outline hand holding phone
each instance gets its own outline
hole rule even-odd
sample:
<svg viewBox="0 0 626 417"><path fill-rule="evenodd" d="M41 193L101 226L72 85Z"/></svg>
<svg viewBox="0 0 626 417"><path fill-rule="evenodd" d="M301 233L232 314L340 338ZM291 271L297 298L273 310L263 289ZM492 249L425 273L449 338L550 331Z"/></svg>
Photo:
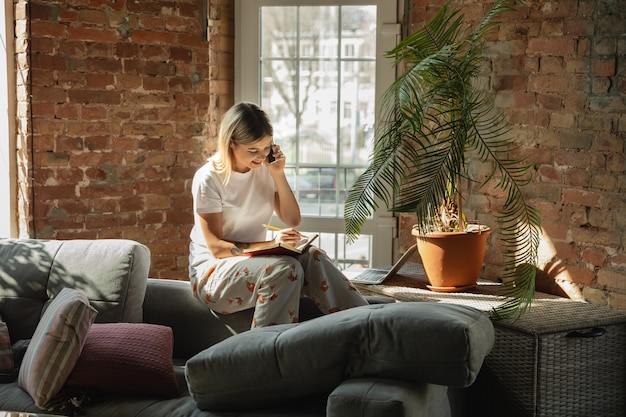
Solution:
<svg viewBox="0 0 626 417"><path fill-rule="evenodd" d="M274 144L271 144L270 147L269 153L267 157L269 163L273 163L276 159L273 152L273 148Z"/></svg>

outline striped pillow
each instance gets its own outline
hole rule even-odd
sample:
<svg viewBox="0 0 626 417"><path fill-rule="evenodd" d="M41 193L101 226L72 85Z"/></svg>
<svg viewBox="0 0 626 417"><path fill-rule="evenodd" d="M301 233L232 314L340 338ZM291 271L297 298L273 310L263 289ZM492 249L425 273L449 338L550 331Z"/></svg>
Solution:
<svg viewBox="0 0 626 417"><path fill-rule="evenodd" d="M2 317L0 315L0 383L10 382L14 377L14 363L11 343L7 325L2 321Z"/></svg>
<svg viewBox="0 0 626 417"><path fill-rule="evenodd" d="M52 301L44 313L32 337L23 359L18 376L18 385L30 394L38 408L45 408L46 404L60 391L72 370L80 354L90 327L94 320L97 312L89 303L87 296L79 290L64 288Z"/></svg>

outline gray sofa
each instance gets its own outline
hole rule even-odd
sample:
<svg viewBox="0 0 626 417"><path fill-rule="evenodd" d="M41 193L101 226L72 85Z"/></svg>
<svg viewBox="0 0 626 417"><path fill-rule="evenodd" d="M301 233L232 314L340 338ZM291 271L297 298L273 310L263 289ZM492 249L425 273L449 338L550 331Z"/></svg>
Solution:
<svg viewBox="0 0 626 417"><path fill-rule="evenodd" d="M84 293L97 312L94 325L104 323L150 323L171 328L173 336L172 361L179 394L167 399L156 395L95 390L79 391L89 399L81 407L86 416L206 417L229 416L448 416L454 413L447 387L464 387L471 385L493 344L494 334L492 323L482 312L466 307L432 303L375 304L321 317L313 306L303 301L300 324L276 326L248 331L252 310L222 316L209 310L193 297L187 281L148 279L150 252L144 245L128 240L71 240L67 241L0 239L0 316L7 325L12 343L18 345L32 337L46 308L65 287L74 288ZM14 381L0 383L0 410L40 412L30 395Z"/></svg>

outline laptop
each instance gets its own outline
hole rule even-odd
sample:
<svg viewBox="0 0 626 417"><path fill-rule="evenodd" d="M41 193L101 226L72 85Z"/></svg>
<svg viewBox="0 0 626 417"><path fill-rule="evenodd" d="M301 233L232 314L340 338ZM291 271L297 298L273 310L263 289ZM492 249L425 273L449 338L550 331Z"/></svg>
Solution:
<svg viewBox="0 0 626 417"><path fill-rule="evenodd" d="M352 283L363 284L369 284L373 285L382 284L386 279L395 275L407 261L417 250L416 244L412 245L390 269L374 268L366 268L359 272L358 274L348 278Z"/></svg>

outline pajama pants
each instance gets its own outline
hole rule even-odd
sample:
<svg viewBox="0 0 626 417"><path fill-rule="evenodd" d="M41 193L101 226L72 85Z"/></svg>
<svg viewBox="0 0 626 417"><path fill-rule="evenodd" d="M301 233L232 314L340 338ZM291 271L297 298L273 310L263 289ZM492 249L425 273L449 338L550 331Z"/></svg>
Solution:
<svg viewBox="0 0 626 417"><path fill-rule="evenodd" d="M251 328L272 325L298 322L300 297L309 297L324 314L368 304L363 297L321 249L312 246L298 257L284 256L244 256L207 260L204 265L196 265L197 276L189 276L194 296L211 309L223 315L251 308L255 309Z"/></svg>

